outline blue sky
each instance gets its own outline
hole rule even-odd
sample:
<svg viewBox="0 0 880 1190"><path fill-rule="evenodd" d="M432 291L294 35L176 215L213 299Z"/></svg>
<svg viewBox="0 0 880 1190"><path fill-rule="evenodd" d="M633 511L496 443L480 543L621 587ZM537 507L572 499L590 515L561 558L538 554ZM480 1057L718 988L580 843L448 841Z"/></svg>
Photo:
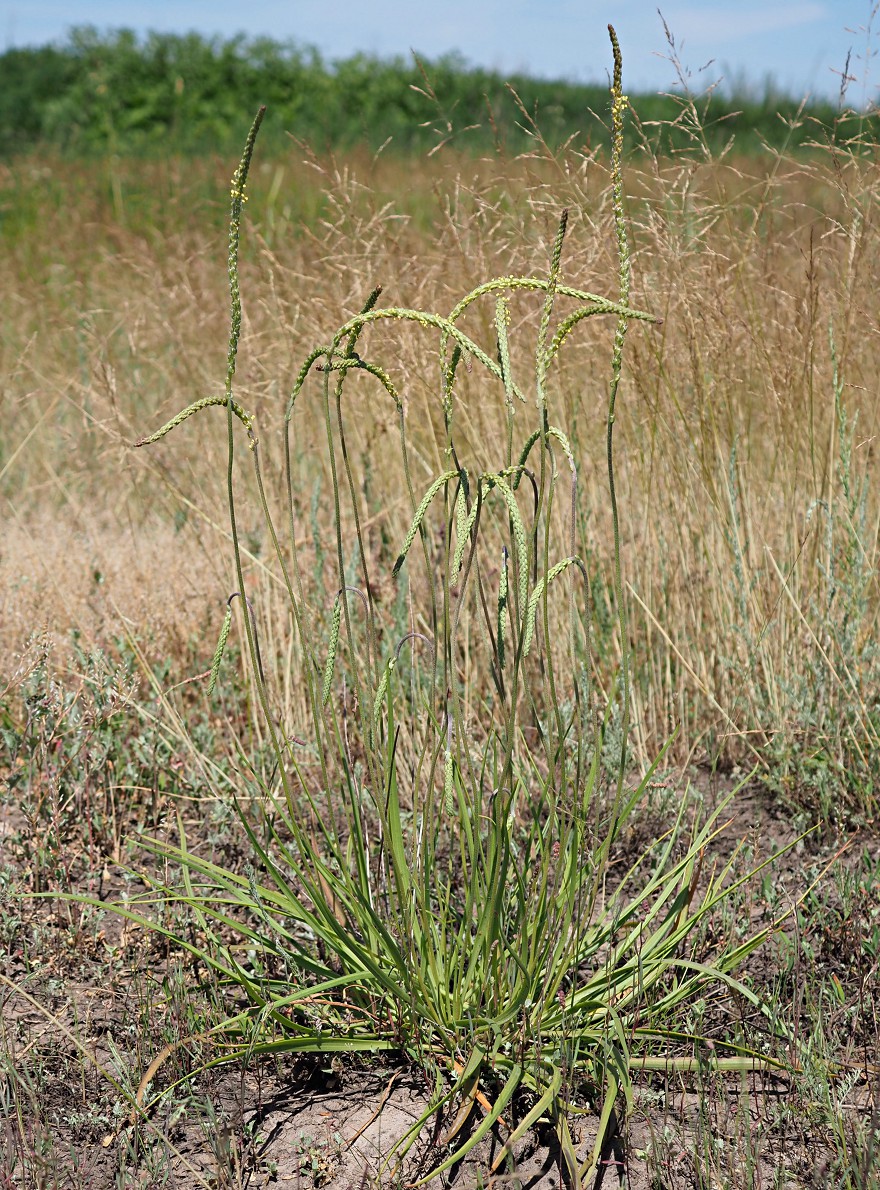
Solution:
<svg viewBox="0 0 880 1190"><path fill-rule="evenodd" d="M456 49L472 62L509 72L523 70L545 77L564 77L582 81L603 81L609 57L605 28L609 19L616 25L624 51L625 83L631 89L667 90L676 83L657 3L674 37L681 61L692 71L695 88L722 77L728 82L744 79L759 87L767 77L799 98L807 93L837 97L848 50L852 49L850 102L861 103L875 99L880 80L880 60L872 57L880 44L880 14L871 29L873 0L690 0L438 0L246 0L43 0L0 0L0 44L6 47L41 44L61 38L72 24L175 32L198 31L207 35L260 34L316 46L330 59L345 57L358 50L384 55L416 53L429 58Z"/></svg>

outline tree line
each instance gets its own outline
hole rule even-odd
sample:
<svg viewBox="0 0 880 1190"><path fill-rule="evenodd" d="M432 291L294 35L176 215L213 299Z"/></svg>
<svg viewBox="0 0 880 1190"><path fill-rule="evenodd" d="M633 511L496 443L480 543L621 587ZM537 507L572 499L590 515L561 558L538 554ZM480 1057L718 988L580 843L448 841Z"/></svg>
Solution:
<svg viewBox="0 0 880 1190"><path fill-rule="evenodd" d="M0 156L48 148L71 154L232 151L239 145L258 105L266 103L270 113L263 141L291 133L318 151L363 145L374 152L384 145L400 153L421 153L447 141L464 150L521 153L535 144L536 131L554 151L567 142L588 148L607 140L608 88L603 82L591 85L502 74L470 65L456 54L429 61L357 55L330 63L315 49L265 38L222 38L154 33L141 38L128 29L103 32L86 26L71 31L64 43L8 50L0 57ZM718 93L689 100L684 94L632 96L642 139L661 152L702 148L717 153L732 142L737 152L751 152L762 146L790 149L835 137L864 133L864 117L843 115L837 105L821 101L806 108L766 86L761 93L726 97Z"/></svg>

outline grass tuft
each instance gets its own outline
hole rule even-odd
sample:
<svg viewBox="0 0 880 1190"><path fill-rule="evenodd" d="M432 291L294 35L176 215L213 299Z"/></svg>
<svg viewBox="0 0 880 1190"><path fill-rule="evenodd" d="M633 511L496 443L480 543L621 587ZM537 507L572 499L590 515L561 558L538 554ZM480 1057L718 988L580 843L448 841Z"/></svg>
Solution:
<svg viewBox="0 0 880 1190"><path fill-rule="evenodd" d="M153 840L155 856L183 871L182 890L154 881L147 901L182 906L198 925L198 943L153 919L135 900L118 912L167 935L246 1003L208 1033L218 1062L264 1054L395 1051L436 1081L428 1106L383 1165L397 1168L429 1119L454 1107L455 1117L423 1183L467 1157L493 1128L505 1135L493 1172L529 1128L546 1115L551 1121L573 1186L594 1176L620 1100L631 1111L633 1067L675 1067L677 1047L697 1041L681 1029L682 1010L695 996L733 989L761 1013L762 999L732 974L780 923L705 956L689 957L688 940L735 887L731 862L702 880L702 856L717 832L722 807L686 831L682 810L672 830L647 846L610 889L613 849L655 770L627 790L631 685L628 650L622 651L620 749L610 802L600 788L604 730L596 716L591 672L590 577L581 554L557 555L558 542L576 538L577 461L567 433L549 421L549 372L577 325L595 314L615 316L606 425L607 488L614 544L614 593L621 640L628 640L613 439L627 325L653 316L630 307L631 272L622 187L623 96L619 45L611 28L614 65L611 176L619 293L615 302L559 284L568 212L560 218L546 277L501 277L473 288L448 317L420 309L377 307L378 289L300 369L286 410L287 541L278 530L263 480L253 426L247 427L259 500L300 644L310 723L294 725L309 741L307 755L291 745L260 658L255 622L244 616L253 687L274 764L261 784L261 808L255 819L239 809L252 850L244 875L191 851L182 830L179 846ZM381 601L365 528L368 517L349 445L348 383L363 370L393 397L399 416L399 467L413 516L390 573L408 610L408 640L427 640L430 658L399 666L401 643ZM330 643L325 663L317 662L311 602L304 594L295 528L297 487L289 426L316 370L331 478L336 561ZM383 366L366 362L386 324L438 332L444 455L451 465L433 478L417 505L410 476L407 417ZM229 261L231 325L227 366L229 516L239 589L245 586L234 479L233 386L242 321L238 258L244 190L262 110L233 179ZM507 459L488 471L465 467L456 398L462 362L482 370L485 398L506 411ZM515 467L510 465L519 428L507 300L518 291L543 294L534 360L535 420ZM466 310L494 297L495 358L458 324ZM597 1138L587 1153L577 1153L569 1120L592 1103L599 1117ZM772 1060L733 1040L725 1047L751 1068ZM564 296L582 304L553 330L556 302ZM558 594L571 573L585 581L565 599ZM571 475L571 502L556 495L566 471ZM358 594L364 617L351 615L347 591ZM483 1118L465 1131L466 1119L479 1103Z"/></svg>

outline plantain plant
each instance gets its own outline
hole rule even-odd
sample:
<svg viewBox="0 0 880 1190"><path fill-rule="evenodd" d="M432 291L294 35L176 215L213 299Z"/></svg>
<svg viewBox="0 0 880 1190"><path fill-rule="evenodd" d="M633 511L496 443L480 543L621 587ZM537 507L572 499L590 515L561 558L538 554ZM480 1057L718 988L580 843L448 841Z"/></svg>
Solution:
<svg viewBox="0 0 880 1190"><path fill-rule="evenodd" d="M503 1138L493 1170L536 1121L552 1120L572 1185L579 1186L596 1170L611 1123L630 1105L633 1070L692 1065L695 1039L681 1029L682 1007L695 998L734 989L760 1014L760 999L732 974L778 923L734 944L699 945L700 927L742 882L730 861L709 873L701 865L722 811L687 825L683 806L673 829L644 848L621 878L611 864L654 770L631 786L628 768L629 670L625 646L619 690L623 743L612 780L608 779L601 694L592 683L589 553L577 539L578 461L553 409L553 370L570 337L588 317L613 319L607 426L608 496L613 526L620 641L627 641L612 436L627 328L654 317L632 307L621 163L626 108L617 38L609 26L614 56L611 177L620 292L612 300L561 283L567 215L562 213L545 276L500 277L478 285L446 315L379 304L380 290L305 359L287 403L284 421L285 482L277 505L265 485L254 421L236 399L234 385L242 317L237 259L247 179L263 110L256 117L232 183L228 266L231 314L225 393L195 402L141 444L157 440L211 405L225 408L228 428L228 503L238 593L246 588L234 468L240 433L245 435L261 509L297 643L295 680L304 692L305 721L285 722L260 650L257 617L243 615L252 682L273 762L259 789L258 811L239 809L253 852L243 875L205 858L189 847L182 825L178 846L154 840L149 846L184 873L180 889L154 881L149 897L118 910L161 931L213 971L229 992L232 1011L205 1034L212 1063L278 1053L392 1052L427 1073L435 1090L423 1114L384 1160L398 1165L429 1119L442 1115L430 1178L464 1158L492 1129ZM384 401L395 424L401 492L411 511L392 566L372 548L350 434L363 400ZM405 389L380 360L381 333L390 324L437 337L425 366L436 368L443 469L423 480L424 455L413 453ZM320 591L310 579L300 540L297 425L319 397L332 487L332 533ZM470 463L463 386L471 399L498 405L499 456L490 468ZM532 299L541 305L529 376L511 314ZM198 928L183 932L157 922L146 906L181 906ZM572 1134L572 1118L589 1111L599 1115L596 1143L581 1151ZM735 1067L771 1061L733 1042L716 1060ZM481 347L466 315L481 309L491 342ZM229 609L210 676L217 682L232 615ZM393 602L376 594L392 583Z"/></svg>

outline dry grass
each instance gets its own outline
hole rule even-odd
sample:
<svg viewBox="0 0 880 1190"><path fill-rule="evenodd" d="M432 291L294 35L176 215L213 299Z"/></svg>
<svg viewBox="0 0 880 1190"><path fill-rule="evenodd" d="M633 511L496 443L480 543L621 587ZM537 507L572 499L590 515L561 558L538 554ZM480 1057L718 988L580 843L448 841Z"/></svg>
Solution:
<svg viewBox="0 0 880 1190"><path fill-rule="evenodd" d="M0 671L13 678L29 637L44 627L58 639L53 661L32 674L26 724L14 680L0 707L4 739L19 739L3 820L3 937L13 978L51 1008L28 1018L17 991L4 1007L2 1153L8 1169L64 1169L59 1112L79 1161L98 1163L126 1102L86 1060L86 1040L105 1071L143 1071L160 1046L193 1035L202 1003L158 941L133 938L80 907L59 913L14 900L18 890L103 891L120 859L143 865L138 835L171 829L177 810L207 854L240 860L242 842L166 710L190 697L198 728L240 785L251 777L226 737L237 694L202 702L199 681L133 715L129 677L83 657L94 645L140 657L164 689L206 670L233 578L223 486L226 440L223 412L213 409L146 452L129 445L197 397L222 392L228 303L223 274L229 163L207 161L86 166L34 160L1 180L5 317L0 333L4 407L0 484L5 530L0 562ZM629 184L636 304L663 317L662 327L631 326L616 440L634 663L634 767L643 768L675 727L677 764L759 766L766 783L813 818L870 820L876 813L876 494L867 486L878 414L874 394L880 351L872 306L880 255L874 205L880 181L873 161L818 152L811 160L710 163L699 154L676 161L630 160ZM265 473L275 491L282 461L276 431L301 360L383 283L382 303L444 310L485 276L544 272L560 207L572 211L562 280L604 294L617 288L607 173L589 154L553 158L540 148L519 162L436 157L417 166L355 158L327 163L293 147L288 159L254 166L241 274L246 306L236 396L257 418ZM642 1133L628 1157L646 1186L875 1185L877 945L875 840L811 894L791 935L780 936L749 977L766 990L798 1040L784 1106L769 1087L730 1086L718 1071L659 1091L645 1079ZM608 328L582 323L548 389L551 408L575 434L581 465L580 511L592 565L597 671L609 693L620 665L621 641L611 606L611 538L604 466ZM348 431L372 511L366 539L387 576L411 515L384 444L395 431L386 406L366 384ZM387 329L377 353L405 398L417 491L443 466L436 341ZM266 656L276 659L286 722L303 718L290 650L289 611L263 561L267 550L257 510L240 528ZM293 424L302 486L297 533L317 573L329 519L326 466L307 388ZM188 1184L237 1184L188 1177L173 1150L184 1111L204 1122L203 1153L218 1139L210 1086L203 1102L180 1104L113 1158L119 1186L160 1158ZM831 847L794 854L787 874L749 891L712 929L726 937L777 914L815 878ZM478 464L499 457L501 394L477 387L476 375L461 378L466 444ZM738 804L757 857L793 836L790 820ZM259 1141L243 1127L244 1106L263 1112L258 1088L241 1083L234 1136L257 1168ZM640 826L652 839L679 787L658 779ZM492 351L492 308L470 310L464 328ZM537 332L537 314L513 300L514 329ZM737 1028L724 1009L712 1024L722 1039ZM298 1089L302 1071L282 1070L277 1084ZM71 1078L83 1083L75 1114L69 1106ZM113 1036L134 1038L116 1062ZM380 332L373 328L358 343L366 355ZM81 1045L65 1051L59 1021ZM513 368L526 388L525 352ZM223 1086L215 1102L238 1103Z"/></svg>
<svg viewBox="0 0 880 1190"><path fill-rule="evenodd" d="M698 153L673 163L636 155L629 166L636 303L662 316L663 326L633 329L618 421L625 574L632 589L638 759L644 764L678 724L677 759L761 765L771 783L829 815L845 800L863 817L875 808L872 749L877 505L867 481L876 425L877 325L871 302L880 259L875 213L878 176L872 161L825 151L798 163L775 159L712 163ZM8 522L38 545L34 551L5 548L4 653L12 657L28 624L85 625L96 632L94 572L101 571L101 596L143 630L158 623L180 636L205 622L201 598L220 600L231 588L222 515L223 416L202 415L197 450L187 438L135 455L127 445L196 397L221 391L226 299L221 269L227 164L207 162L83 165L33 162L6 180L4 278L9 297L0 346L6 414L0 484ZM318 161L294 146L288 159L255 166L243 274L245 322L237 382L239 400L256 415L269 470L280 465L274 429L306 348L325 339L378 281L388 303L443 310L481 276L543 271L548 239L563 204L572 210L563 279L601 293L615 289L607 174L588 153L553 157L538 146L534 156L513 162L438 157L416 166L380 160ZM610 533L603 479L605 368L602 327L580 327L561 371L551 375L551 402L576 435L582 465L581 515L588 519L599 610L609 586ZM417 335L385 330L382 356L405 397L419 480L441 468L436 348ZM394 428L377 396L366 388L351 447L368 464L377 531L398 540L406 522L398 475L383 465L383 440ZM463 385L474 453L489 455L502 430L500 396ZM608 688L621 656L616 629L600 621L597 644L602 680ZM148 578L163 547L159 523L178 525L191 547L161 565L161 585ZM317 485L321 469L313 426L296 415L297 449ZM469 312L464 327L490 344L491 308ZM837 411L828 331L833 331L841 390ZM302 496L304 536L309 535L311 491ZM846 767L858 769L857 788L847 788ZM514 302L514 324L533 315Z"/></svg>

